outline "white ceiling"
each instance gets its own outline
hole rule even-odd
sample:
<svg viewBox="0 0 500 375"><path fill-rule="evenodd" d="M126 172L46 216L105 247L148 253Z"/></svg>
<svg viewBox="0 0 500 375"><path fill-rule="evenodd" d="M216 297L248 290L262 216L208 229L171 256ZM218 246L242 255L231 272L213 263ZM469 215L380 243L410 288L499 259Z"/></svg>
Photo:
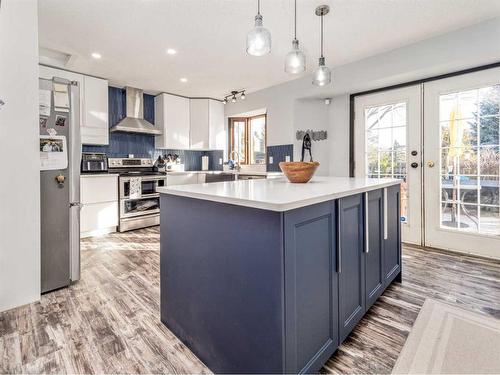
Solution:
<svg viewBox="0 0 500 375"><path fill-rule="evenodd" d="M256 9L256 0L39 0L39 41L41 47L73 55L65 68L107 78L114 84L135 86L150 92L166 91L188 96L221 97L234 89L246 89L250 92L296 78L283 72L283 60L291 45L293 26L293 0L261 0L261 12L264 18L264 25L272 34L272 54L260 58L247 56L245 52L246 33L252 28ZM500 0L298 0L298 38L307 55L308 73L313 71L319 52L319 18L313 14L315 7L323 2L331 6L331 13L325 17L325 53L327 64L334 67L482 21L500 15ZM166 48L174 48L179 52L173 57L166 53ZM98 51L103 59L95 60L89 55ZM189 79L187 83L180 83L181 76Z"/></svg>

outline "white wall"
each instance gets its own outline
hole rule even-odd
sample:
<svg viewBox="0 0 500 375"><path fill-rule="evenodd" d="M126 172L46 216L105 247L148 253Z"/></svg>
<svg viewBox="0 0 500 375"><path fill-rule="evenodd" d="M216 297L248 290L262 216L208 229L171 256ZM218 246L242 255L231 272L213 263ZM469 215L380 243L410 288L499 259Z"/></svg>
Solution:
<svg viewBox="0 0 500 375"><path fill-rule="evenodd" d="M297 88L293 87L297 81L293 81L288 83L271 87L248 95L244 101L239 100L235 103L228 102L225 106L226 125L228 123L226 118L262 108L266 108L267 118L267 146L293 143L294 135L292 131L293 127L293 110L294 102L297 97Z"/></svg>
<svg viewBox="0 0 500 375"><path fill-rule="evenodd" d="M0 11L0 96L6 103L0 110L0 160L2 160L2 179L0 185L1 204L0 209L0 311L40 299L40 218L38 130L38 24L36 0L2 0Z"/></svg>
<svg viewBox="0 0 500 375"><path fill-rule="evenodd" d="M302 140L296 140L295 134L297 130L328 130L329 116L329 106L326 106L323 100L315 99L299 99L294 101L293 112L293 123L294 127L293 131L294 139L293 143L294 147L294 160L300 160L301 156ZM324 176L329 175L329 150L330 148L329 139L320 141L312 141L312 153L314 161L320 161L320 166L315 174ZM304 160L309 162L309 156L306 152Z"/></svg>
<svg viewBox="0 0 500 375"><path fill-rule="evenodd" d="M268 141L269 145L291 143L293 139L295 124L294 117L300 114L295 109L295 103L298 99L309 98L334 98L329 110L329 164L330 174L340 176L348 174L348 158L349 94L415 80L500 61L500 44L498 40L500 33L500 18L495 18L481 23L432 38L404 47L342 66L333 68L333 84L322 88L314 87L311 83L311 77L308 76L253 93L248 93L246 100L226 105L226 116L242 112L250 111L255 108L264 107L268 108ZM315 62L309 57L309 63Z"/></svg>

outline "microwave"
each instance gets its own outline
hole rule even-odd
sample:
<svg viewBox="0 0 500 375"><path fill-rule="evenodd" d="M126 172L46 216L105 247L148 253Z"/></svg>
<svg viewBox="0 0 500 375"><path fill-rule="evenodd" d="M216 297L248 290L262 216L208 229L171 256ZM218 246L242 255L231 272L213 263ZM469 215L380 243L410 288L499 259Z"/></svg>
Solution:
<svg viewBox="0 0 500 375"><path fill-rule="evenodd" d="M82 153L81 168L81 173L108 173L108 159L106 153L88 153Z"/></svg>

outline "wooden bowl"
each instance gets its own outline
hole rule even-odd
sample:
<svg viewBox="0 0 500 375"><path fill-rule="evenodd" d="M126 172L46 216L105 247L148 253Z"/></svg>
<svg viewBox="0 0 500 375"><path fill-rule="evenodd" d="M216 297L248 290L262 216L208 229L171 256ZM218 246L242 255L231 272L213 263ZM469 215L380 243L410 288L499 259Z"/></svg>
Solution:
<svg viewBox="0 0 500 375"><path fill-rule="evenodd" d="M320 164L319 162L280 162L279 166L289 181L293 183L307 183L313 176L316 170Z"/></svg>

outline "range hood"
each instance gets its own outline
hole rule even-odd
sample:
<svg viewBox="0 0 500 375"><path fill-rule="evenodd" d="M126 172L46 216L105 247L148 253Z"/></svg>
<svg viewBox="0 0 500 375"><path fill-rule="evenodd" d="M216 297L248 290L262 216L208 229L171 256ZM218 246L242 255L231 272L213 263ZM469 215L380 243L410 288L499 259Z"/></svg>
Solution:
<svg viewBox="0 0 500 375"><path fill-rule="evenodd" d="M126 117L110 129L111 132L121 132L136 133L156 135L160 135L163 133L152 124L144 119L143 98L143 90L130 87L126 87Z"/></svg>

